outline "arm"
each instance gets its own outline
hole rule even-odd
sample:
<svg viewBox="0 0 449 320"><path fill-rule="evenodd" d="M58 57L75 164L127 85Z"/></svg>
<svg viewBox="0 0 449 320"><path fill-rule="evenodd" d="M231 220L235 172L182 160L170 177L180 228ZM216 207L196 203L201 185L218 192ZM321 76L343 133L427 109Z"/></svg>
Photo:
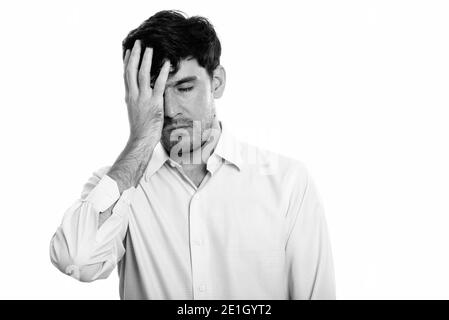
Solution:
<svg viewBox="0 0 449 320"><path fill-rule="evenodd" d="M121 194L126 190L130 188L135 188L140 180L151 157L154 148L151 144L143 142L145 143L128 143L127 145L107 174L108 177L116 182L119 194ZM100 228L105 221L111 216L115 203L113 203L107 210L99 213L99 222L98 227Z"/></svg>
<svg viewBox="0 0 449 320"><path fill-rule="evenodd" d="M85 185L80 199L66 211L61 225L57 230L51 241L51 249L50 254L52 263L61 271L83 282L88 282L98 279L107 278L125 253L123 242L126 233L131 200L136 186L142 175L152 153L151 146L144 144L128 145L111 168L107 167L97 170Z"/></svg>
<svg viewBox="0 0 449 320"><path fill-rule="evenodd" d="M132 51L127 50L124 59L124 78L126 93L125 99L128 109L128 113L130 125L130 134L128 142L126 146L110 170L107 175L117 182L118 187L120 194L125 190L132 187L136 187L144 172L154 149L161 137L162 126L164 117L163 106L163 95L170 68L170 63L166 60L154 85L154 91L150 85L150 73L153 49L149 48L146 49L142 60L142 64L137 77L137 71L140 54L140 40L136 40ZM100 226L112 213L112 208L110 208L100 215Z"/></svg>
<svg viewBox="0 0 449 320"><path fill-rule="evenodd" d="M120 195L115 181L106 175L109 167L105 167L95 172L85 185L80 198L65 212L62 222L51 239L50 248L50 258L52 263L62 272L84 282L88 282L108 277L125 252L122 242L126 234L129 205L134 188L130 188ZM113 215L99 228L99 214L108 210L113 211Z"/></svg>
<svg viewBox="0 0 449 320"><path fill-rule="evenodd" d="M140 54L140 41L136 40L132 51L127 50L124 61L124 75L126 91L126 100L130 125L130 136L126 146L112 167L97 171L84 187L81 198L74 203L65 213L61 225L51 239L50 248L50 257L53 264L61 271L81 281L89 282L94 280L108 277L125 252L122 242L126 234L131 199L136 187L140 180L156 145L160 141L163 121L163 93L170 68L170 64L166 60L155 83L154 90L150 86L150 75L152 55L152 48L146 48L140 69L137 73Z"/></svg>
<svg viewBox="0 0 449 320"><path fill-rule="evenodd" d="M314 299L327 300L336 298L333 261L329 237L322 204L314 183L307 173L307 184L301 198L296 200L293 209L296 213L286 247L286 252L288 271L288 279L290 299Z"/></svg>

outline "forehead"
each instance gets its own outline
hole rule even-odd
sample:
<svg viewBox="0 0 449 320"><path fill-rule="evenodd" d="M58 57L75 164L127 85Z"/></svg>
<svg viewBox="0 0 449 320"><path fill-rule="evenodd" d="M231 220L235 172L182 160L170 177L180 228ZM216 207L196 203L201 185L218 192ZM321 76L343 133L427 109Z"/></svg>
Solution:
<svg viewBox="0 0 449 320"><path fill-rule="evenodd" d="M205 68L199 65L197 60L192 58L188 58L180 61L179 67L178 71L174 74L170 74L167 81L167 85L173 83L186 77L195 76L200 80L204 80L208 76L207 72ZM174 69L172 68L170 72Z"/></svg>

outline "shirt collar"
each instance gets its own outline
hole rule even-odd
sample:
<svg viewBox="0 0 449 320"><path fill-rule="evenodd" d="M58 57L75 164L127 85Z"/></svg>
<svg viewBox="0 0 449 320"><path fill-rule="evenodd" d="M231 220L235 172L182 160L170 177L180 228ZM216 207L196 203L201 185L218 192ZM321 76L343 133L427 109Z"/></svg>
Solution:
<svg viewBox="0 0 449 320"><path fill-rule="evenodd" d="M221 128L221 132L219 140L213 154L215 154L224 159L226 163L235 165L240 172L243 162L241 152L240 143L232 134L221 121L219 123Z"/></svg>
<svg viewBox="0 0 449 320"><path fill-rule="evenodd" d="M219 121L221 129L221 134L215 149L208 161L208 169L210 162L216 162L218 157L224 160L224 163L234 165L240 172L243 162L240 147L238 141L221 121ZM171 159L159 141L155 148L148 164L144 176L146 181L148 182L151 176L163 166L168 161L172 167L179 166L176 162Z"/></svg>
<svg viewBox="0 0 449 320"><path fill-rule="evenodd" d="M160 142L159 142L154 149L151 157L147 166L145 174L145 181L148 182L150 178L156 171L160 169L165 162L170 159L167 153Z"/></svg>

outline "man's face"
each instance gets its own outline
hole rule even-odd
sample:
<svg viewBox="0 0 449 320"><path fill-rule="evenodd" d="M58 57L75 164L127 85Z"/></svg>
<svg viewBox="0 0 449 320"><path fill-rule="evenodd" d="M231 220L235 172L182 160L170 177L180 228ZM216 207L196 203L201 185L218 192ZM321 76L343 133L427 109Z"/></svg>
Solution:
<svg viewBox="0 0 449 320"><path fill-rule="evenodd" d="M198 148L208 139L207 130L211 128L215 120L215 109L211 78L205 69L199 65L196 59L185 59L180 62L179 70L174 74L169 76L164 94L164 123L162 131L161 143L169 153L176 144L176 151L181 149L183 153L192 151Z"/></svg>

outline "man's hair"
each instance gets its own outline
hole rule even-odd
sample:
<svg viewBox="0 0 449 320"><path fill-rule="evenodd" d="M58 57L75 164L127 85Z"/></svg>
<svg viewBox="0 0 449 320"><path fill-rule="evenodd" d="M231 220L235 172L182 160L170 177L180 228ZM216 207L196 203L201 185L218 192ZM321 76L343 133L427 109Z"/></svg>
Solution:
<svg viewBox="0 0 449 320"><path fill-rule="evenodd" d="M127 49L132 50L134 43L137 39L141 40L143 48L149 47L153 47L153 57L151 69L151 78L153 82L159 73L165 59L170 60L171 64L174 69L171 74L178 72L180 61L186 58L195 58L200 66L204 67L211 78L216 67L220 64L221 46L220 42L212 25L206 18L199 16L195 16L188 18L180 11L167 10L158 12L146 20L137 28L131 31L123 41L122 44L124 58ZM139 68L143 57L144 51L142 47Z"/></svg>

